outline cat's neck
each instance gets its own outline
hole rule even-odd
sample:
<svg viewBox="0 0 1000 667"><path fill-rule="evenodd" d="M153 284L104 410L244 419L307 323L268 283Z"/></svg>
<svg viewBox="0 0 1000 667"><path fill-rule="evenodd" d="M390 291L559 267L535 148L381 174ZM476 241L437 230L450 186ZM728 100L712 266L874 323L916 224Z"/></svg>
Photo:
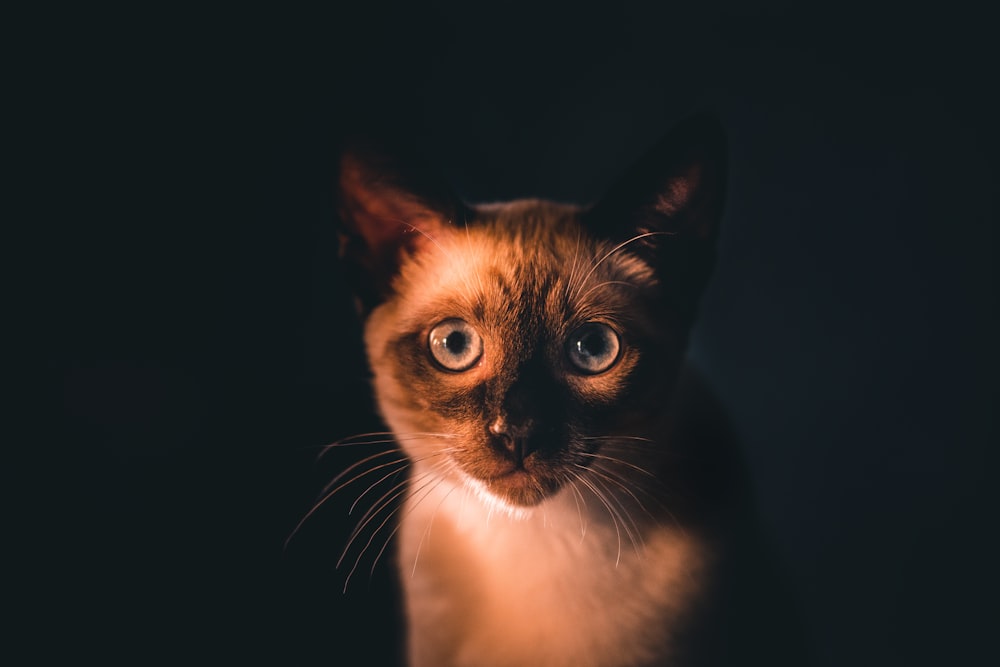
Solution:
<svg viewBox="0 0 1000 667"><path fill-rule="evenodd" d="M413 524L425 523L430 533L435 523L448 522L462 538L487 549L516 549L523 544L535 550L546 544L559 545L566 543L595 543L613 546L616 553L619 534L622 552L633 549L654 524L665 526L668 521L651 509L659 503L659 499L649 498L646 503L621 492L614 494L606 489L595 490L584 486L563 489L560 493L537 506L529 508L513 507L491 498L471 485L465 485L448 480L436 483L432 489L415 488L407 512L407 521ZM414 477L419 478L421 471L418 464L414 470ZM612 553L611 559L619 557Z"/></svg>
<svg viewBox="0 0 1000 667"><path fill-rule="evenodd" d="M708 552L701 539L664 515L639 508L634 500L565 490L530 511L515 515L483 502L472 489L445 482L410 498L401 530L399 566L408 601L409 616L417 629L411 649L415 664L550 664L554 665L643 664L644 655L660 655L669 650L667 634L647 631L682 613L700 587Z"/></svg>

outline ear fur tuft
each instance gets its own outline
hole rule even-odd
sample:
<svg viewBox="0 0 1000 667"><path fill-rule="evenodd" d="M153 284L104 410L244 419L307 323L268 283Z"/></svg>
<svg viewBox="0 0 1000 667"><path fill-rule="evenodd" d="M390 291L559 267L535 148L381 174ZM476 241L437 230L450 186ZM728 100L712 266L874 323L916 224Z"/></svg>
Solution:
<svg viewBox="0 0 1000 667"><path fill-rule="evenodd" d="M340 159L337 189L337 208L340 219L340 254L363 310L369 310L386 296L403 252L416 252L429 239L443 232L462 213L463 205L442 180L411 150L387 150L367 140L354 140L343 152Z"/></svg>

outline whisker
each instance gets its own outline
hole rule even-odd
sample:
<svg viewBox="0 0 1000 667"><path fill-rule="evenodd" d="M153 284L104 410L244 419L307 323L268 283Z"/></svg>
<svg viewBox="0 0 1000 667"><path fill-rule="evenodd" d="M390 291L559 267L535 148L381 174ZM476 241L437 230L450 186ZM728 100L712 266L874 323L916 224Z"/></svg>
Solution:
<svg viewBox="0 0 1000 667"><path fill-rule="evenodd" d="M613 280L598 283L590 288L586 292L579 296L579 300L583 300L593 291L602 287L610 285L621 285L634 288L639 289L639 286L627 281Z"/></svg>
<svg viewBox="0 0 1000 667"><path fill-rule="evenodd" d="M622 459L601 454L593 453L581 452L581 455L604 461L607 461L626 466L652 478L657 479L655 474L646 469Z"/></svg>
<svg viewBox="0 0 1000 667"><path fill-rule="evenodd" d="M411 572L411 579L415 574L417 565L424 541L428 537L431 527L438 512L441 506L454 491L456 487L452 487L439 502L432 513L419 542L414 556L414 560ZM441 482L423 497L425 498L438 486Z"/></svg>
<svg viewBox="0 0 1000 667"><path fill-rule="evenodd" d="M365 464L382 457L401 454L402 450L399 447L384 451L370 455L350 465L346 469L339 473L329 482L322 489L321 494L327 493L328 489L336 484L347 475ZM380 465L363 472L340 485L335 491L372 472L392 463L406 460L405 456L399 458L395 461Z"/></svg>
<svg viewBox="0 0 1000 667"><path fill-rule="evenodd" d="M610 471L597 469L595 466L590 471L608 482L618 487L628 494L640 509L644 512L655 522L657 519L645 506L621 477L615 475ZM635 520L631 517L631 513L626 511L632 521L633 526L641 537L642 532ZM625 509L623 505L621 509Z"/></svg>
<svg viewBox="0 0 1000 667"><path fill-rule="evenodd" d="M397 434L390 432L373 432L369 433L354 435L323 446L317 457L317 461L323 457L332 450L337 448L370 445L383 444L422 438L456 438L453 434L427 432L420 432ZM369 440L360 440L368 437L376 437L379 439Z"/></svg>
<svg viewBox="0 0 1000 667"><path fill-rule="evenodd" d="M669 507L664 503L662 497L643 485L627 484L625 477L603 466L600 471L615 478L616 484L632 496L641 509L655 521L662 524L660 520L647 509L631 491L633 487L650 499L671 519L676 528L687 534L683 525ZM629 466L647 474L655 483L662 493L669 493L669 489L653 474L627 462L613 457L604 457L605 460L618 464ZM596 465L592 470L597 471Z"/></svg>
<svg viewBox="0 0 1000 667"><path fill-rule="evenodd" d="M656 441L648 438L636 436L622 436L606 435L604 436L584 436L579 438L580 440L589 441L618 441L623 440L638 441L648 443L652 443Z"/></svg>
<svg viewBox="0 0 1000 667"><path fill-rule="evenodd" d="M618 547L615 565L616 570L620 562L622 542L621 539L621 534L615 512L604 497L602 493L588 480L579 474L576 474L576 479L587 487L604 506L607 510L611 519L617 535L617 541ZM581 466L582 469L586 469Z"/></svg>
<svg viewBox="0 0 1000 667"><path fill-rule="evenodd" d="M382 464L373 469L359 474L328 492L326 490L340 478L343 473L332 482L326 486L321 494L321 498L315 503L297 523L284 542L283 548L287 549L289 543L301 529L307 520L311 517L335 495L339 491L350 484L381 468L391 465L400 465L401 467L388 475L396 474L406 467L407 459L403 458L394 461ZM355 468L360 464L378 457L372 456L361 462L350 467L345 473ZM367 493L370 488L364 492ZM393 452L385 452L388 454Z"/></svg>
<svg viewBox="0 0 1000 667"><path fill-rule="evenodd" d="M370 575L374 575L374 570L385 551L388 547L394 535L398 532L402 525L402 522L412 509L402 516L387 537L379 551L376 555L370 570ZM433 487L432 489L428 490L428 494L434 491ZM434 488L438 487L436 484ZM441 480L437 483L440 484Z"/></svg>
<svg viewBox="0 0 1000 667"><path fill-rule="evenodd" d="M388 496L401 488L405 493L405 487L409 480L406 480L394 486L384 494L363 514L349 539L354 537L363 530L369 518L372 514L377 514L388 502L392 502L399 494L386 501ZM391 472L382 478L379 482L383 481L395 474L402 472L403 468L401 468ZM418 459L421 461L443 454L445 452L440 452ZM358 497L351 506L348 514L352 513L361 497ZM416 479L421 479L430 476L431 472L423 472ZM379 483L377 483L364 492L366 493Z"/></svg>
<svg viewBox="0 0 1000 667"><path fill-rule="evenodd" d="M639 443L609 441L601 444L600 451L607 452L619 452L627 454L644 453L648 452L649 448ZM656 456L660 459L666 461L695 461L699 460L699 456L692 452L681 450L665 449L657 452Z"/></svg>
<svg viewBox="0 0 1000 667"><path fill-rule="evenodd" d="M614 502L618 507L617 514L622 523L622 527L625 531L637 555L640 555L639 546L636 540L636 535L629 527L629 522L639 536L639 542L643 542L640 529L631 514L621 501L601 480L608 480L606 476L592 469L588 469L592 474L596 474L599 479L594 479L595 484L600 484L606 493L609 503Z"/></svg>
<svg viewBox="0 0 1000 667"><path fill-rule="evenodd" d="M583 240L581 235L578 231L570 273L567 282L567 289L574 293L578 292L578 270L580 266L580 254L583 244ZM569 299L568 294L566 299Z"/></svg>
<svg viewBox="0 0 1000 667"><path fill-rule="evenodd" d="M395 485L378 498L372 506L368 508L358 521L349 536L346 544L336 564L338 569L353 543L364 530L375 518L378 514L388 507L390 507L395 500L405 493L411 480L403 480Z"/></svg>
<svg viewBox="0 0 1000 667"><path fill-rule="evenodd" d="M644 238L660 235L674 235L670 232L652 231L639 234L619 244L609 251L595 263L581 281L577 293L601 264L614 254L631 244ZM577 294L574 294L573 301L577 300Z"/></svg>
<svg viewBox="0 0 1000 667"><path fill-rule="evenodd" d="M404 505L400 504L387 515L379 525L372 533L365 545L361 550L345 580L344 589L346 591L349 582L365 553L371 545L377 535L385 526L389 521ZM417 493L433 483L433 486L424 494L423 498L425 498L445 480L437 476L430 481L425 483L413 493ZM399 521L386 539L376 558L376 562L373 565L372 571L373 571L378 559L402 524L402 521ZM350 546L350 542L341 557L336 564L339 569L347 550ZM390 502L396 498L401 494L407 492L408 488L404 488L401 492L392 498ZM403 519L412 511L413 505L411 509L404 515ZM426 473L424 477L431 477L430 473ZM388 502L383 508L388 505Z"/></svg>
<svg viewBox="0 0 1000 667"><path fill-rule="evenodd" d="M407 480L398 484L385 494L367 511L353 531L336 564L337 569L341 566L351 547L355 541L369 524L385 509L391 506L394 501L409 491L413 484L414 480ZM398 505L388 514L374 531L359 556L359 560L376 535L403 505ZM432 482L426 482L421 489L430 484ZM429 472L422 477L430 477Z"/></svg>
<svg viewBox="0 0 1000 667"><path fill-rule="evenodd" d="M576 480L571 477L568 481L570 488L573 493L574 504L576 505L581 528L581 539L580 543L582 544L586 536L586 529L587 529L580 503L583 502L584 507L586 507L586 502L576 486Z"/></svg>
<svg viewBox="0 0 1000 667"><path fill-rule="evenodd" d="M360 433L347 436L334 442L327 446L327 447L350 443L364 438L375 437L394 437L394 433L390 431L374 431L372 432Z"/></svg>
<svg viewBox="0 0 1000 667"><path fill-rule="evenodd" d="M386 474L368 487L357 497L351 505L348 511L348 515L352 515L357 505L371 490L391 477L404 471L408 466L408 462L404 462L404 464ZM379 468L384 467L391 464L382 464Z"/></svg>

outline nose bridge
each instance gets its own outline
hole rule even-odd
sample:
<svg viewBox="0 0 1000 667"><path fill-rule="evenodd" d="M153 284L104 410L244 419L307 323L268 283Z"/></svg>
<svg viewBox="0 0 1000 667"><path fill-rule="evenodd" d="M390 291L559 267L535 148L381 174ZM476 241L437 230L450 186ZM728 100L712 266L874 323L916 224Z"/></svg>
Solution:
<svg viewBox="0 0 1000 667"><path fill-rule="evenodd" d="M536 403L535 399L538 392L537 382L533 382L524 376L520 376L517 380L508 387L502 402L502 407L508 418L514 421L526 417Z"/></svg>
<svg viewBox="0 0 1000 667"><path fill-rule="evenodd" d="M493 398L487 414L487 427L494 445L520 463L527 456L541 447L540 433L545 432L553 417L551 413L556 392L555 384L541 345L536 345L530 354L525 354L520 361L512 366L495 388Z"/></svg>
<svg viewBox="0 0 1000 667"><path fill-rule="evenodd" d="M549 399L555 388L546 361L542 355L536 353L521 362L496 390L492 407L488 416L491 424L502 422L503 432L513 436L526 436L544 413Z"/></svg>

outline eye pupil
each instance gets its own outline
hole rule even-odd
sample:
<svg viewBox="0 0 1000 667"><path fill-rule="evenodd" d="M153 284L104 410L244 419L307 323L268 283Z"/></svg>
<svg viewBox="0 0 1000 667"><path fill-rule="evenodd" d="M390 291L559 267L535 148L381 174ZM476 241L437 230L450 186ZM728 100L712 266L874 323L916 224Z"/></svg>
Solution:
<svg viewBox="0 0 1000 667"><path fill-rule="evenodd" d="M589 331L581 337L577 344L579 352L586 356L600 357L607 352L608 347L608 343L606 339Z"/></svg>
<svg viewBox="0 0 1000 667"><path fill-rule="evenodd" d="M454 331L447 336L444 342L446 348L453 354L459 354L465 350L468 345L468 341L466 335L460 331Z"/></svg>

